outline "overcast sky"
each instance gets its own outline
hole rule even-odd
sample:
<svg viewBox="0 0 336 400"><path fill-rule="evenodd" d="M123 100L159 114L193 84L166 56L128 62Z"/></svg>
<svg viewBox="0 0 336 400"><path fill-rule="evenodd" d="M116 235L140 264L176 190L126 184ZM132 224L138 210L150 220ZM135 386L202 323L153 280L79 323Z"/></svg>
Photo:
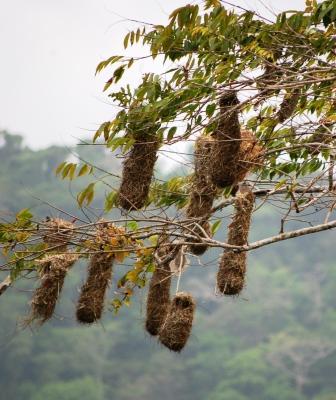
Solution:
<svg viewBox="0 0 336 400"><path fill-rule="evenodd" d="M67 144L76 142L76 138L84 138L102 122L113 117L114 110L102 90L104 77L94 77L95 68L99 61L111 55L121 53L123 36L136 25L128 21L122 21L124 17L158 23L165 23L170 12L175 8L187 4L188 0L117 0L0 0L0 46L1 52L0 75L0 128L22 134L26 139L26 143L35 148L45 147L50 144ZM266 7L276 12L286 9L298 9L304 7L304 0L266 0L262 2L257 0L231 0L231 2L256 10L267 15ZM145 71L146 65L138 66L138 73ZM134 77L129 77L131 84Z"/></svg>

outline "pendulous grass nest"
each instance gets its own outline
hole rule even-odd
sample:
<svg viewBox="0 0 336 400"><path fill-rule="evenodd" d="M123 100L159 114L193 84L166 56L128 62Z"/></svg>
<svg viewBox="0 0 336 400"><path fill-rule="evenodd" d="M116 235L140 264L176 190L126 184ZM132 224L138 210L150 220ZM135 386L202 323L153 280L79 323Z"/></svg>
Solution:
<svg viewBox="0 0 336 400"><path fill-rule="evenodd" d="M211 149L209 152L209 173L211 182L219 188L223 188L236 185L243 180L248 173L261 162L263 154L263 150L253 133L245 130L241 131L238 116L238 110L233 108L240 103L239 102L235 92L224 93L220 100L220 113L218 126L212 135L212 140L208 145Z"/></svg>
<svg viewBox="0 0 336 400"><path fill-rule="evenodd" d="M48 255L36 262L41 266L40 278L41 282L40 286L35 291L31 303L31 314L28 319L32 321L36 320L40 322L41 324L50 319L53 315L58 299L63 287L65 278L68 271L78 259L78 255L68 254L64 254L60 255Z"/></svg>
<svg viewBox="0 0 336 400"><path fill-rule="evenodd" d="M172 351L179 352L184 348L189 338L192 328L195 309L195 303L193 297L188 293L181 292L176 294L172 300L166 317L159 334L159 340L163 345Z"/></svg>
<svg viewBox="0 0 336 400"><path fill-rule="evenodd" d="M195 171L193 179L192 189L187 208L187 217L196 219L196 224L191 224L191 228L199 237L205 237L202 229L206 232L207 236L211 237L211 232L210 225L208 221L216 194L216 187L212 181L211 169L217 164L211 157L215 148L219 143L211 137L201 137L196 141L195 158ZM239 143L239 149L235 159L232 159L230 164L225 165L221 164L221 172L223 175L223 181L231 184L234 188L253 170L257 169L263 162L264 151L253 133L246 130L240 131L240 140L235 143ZM189 251L196 255L202 255L209 247L205 244L193 244L189 246ZM223 159L229 158L224 155ZM230 151L227 147L225 151Z"/></svg>
<svg viewBox="0 0 336 400"><path fill-rule="evenodd" d="M284 122L292 116L295 110L297 105L300 98L300 91L301 90L297 89L291 93L287 94L284 98L280 106L279 110L277 114L277 118L279 123L283 123Z"/></svg>
<svg viewBox="0 0 336 400"><path fill-rule="evenodd" d="M237 162L241 139L241 134L240 125L238 117L238 110L234 108L240 103L234 90L223 93L219 101L220 112L219 115L218 125L216 129L212 134L214 142L211 148L209 172L211 177L211 180L217 187L222 188L233 185L234 181L228 173L233 165Z"/></svg>
<svg viewBox="0 0 336 400"><path fill-rule="evenodd" d="M122 176L118 199L119 205L124 209L128 211L140 209L145 205L149 191L153 175L155 162L157 158L157 154L159 147L159 139L154 135L142 135L137 138L131 150L124 161L123 166Z"/></svg>
<svg viewBox="0 0 336 400"><path fill-rule="evenodd" d="M186 212L188 218L197 218L197 223L201 224L202 228L210 235L209 223L206 221L209 215L216 195L216 186L212 183L209 171L211 163L211 159L210 158L213 141L211 137L202 136L197 139L195 149L194 163L195 167L190 197ZM203 254L207 249L207 245L199 244L201 245L190 245L189 250L193 253L199 255ZM191 227L199 236L204 236L202 231L195 224Z"/></svg>
<svg viewBox="0 0 336 400"><path fill-rule="evenodd" d="M102 316L104 305L106 291L109 285L112 275L112 271L114 259L114 254L111 252L105 251L104 246L110 244L112 238L118 233L113 224L109 223L100 223L98 230L97 228L95 241L101 250L92 255L89 262L87 279L82 287L77 306L76 314L78 322L88 324L98 321Z"/></svg>
<svg viewBox="0 0 336 400"><path fill-rule="evenodd" d="M264 151L263 147L259 144L256 137L252 132L244 129L241 133L241 139L240 148L238 154L237 161L236 165L232 166L232 179L236 185L244 180L251 171L255 170L262 165L264 157Z"/></svg>
<svg viewBox="0 0 336 400"><path fill-rule="evenodd" d="M67 246L73 235L74 227L72 223L62 219L58 218L48 218L45 224L43 231L43 241L51 247L55 247L55 251L60 251L65 250Z"/></svg>
<svg viewBox="0 0 336 400"><path fill-rule="evenodd" d="M147 299L146 316L146 321L145 326L148 333L154 336L158 334L163 322L166 317L170 302L170 296L171 278L172 274L169 261L167 262L156 266L150 281ZM173 248L170 246L160 248L157 253L160 258L165 258Z"/></svg>
<svg viewBox="0 0 336 400"><path fill-rule="evenodd" d="M230 249L224 249L222 257L220 261L219 268L217 275L217 286L220 293L227 295L238 295L242 290L245 284L246 264L246 252L236 252ZM254 194L250 188L243 188L237 195L235 201L235 213L231 223L229 226L228 237L228 244L239 246L246 245L250 228L251 218L254 206Z"/></svg>
<svg viewBox="0 0 336 400"><path fill-rule="evenodd" d="M231 158L230 162L225 164L225 159L228 160L228 157L224 157L220 159L220 169L216 172L221 171L222 176L221 181L225 185L234 187L244 180L249 173L262 165L264 153L264 149L258 142L255 136L251 131L243 130L240 134L241 136L239 142L239 149L234 158ZM216 157L220 157L219 149L216 149ZM216 168L217 162L216 158L213 164L213 168Z"/></svg>
<svg viewBox="0 0 336 400"><path fill-rule="evenodd" d="M331 121L321 121L321 125L318 127L314 133L310 135L310 137L303 140L303 143L307 142L306 150L313 156L317 156L322 150L335 143L335 135L333 135L332 130L335 122Z"/></svg>

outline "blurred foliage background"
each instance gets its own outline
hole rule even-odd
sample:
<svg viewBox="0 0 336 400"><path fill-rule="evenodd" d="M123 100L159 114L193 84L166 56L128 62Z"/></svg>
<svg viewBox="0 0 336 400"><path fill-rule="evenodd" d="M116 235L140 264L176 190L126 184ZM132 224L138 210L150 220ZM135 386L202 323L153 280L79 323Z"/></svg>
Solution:
<svg viewBox="0 0 336 400"><path fill-rule="evenodd" d="M248 285L242 296L236 299L216 297L214 293L214 278L219 254L215 251L208 251L200 263L194 258L182 279L181 289L192 291L199 305L192 336L186 349L179 355L170 353L144 332L144 295L134 299L129 309L123 308L117 317L111 312L106 312L103 322L95 327L82 327L75 323L74 311L79 289L85 277L85 264L78 264L70 271L54 320L37 330L23 329L22 322L27 312L35 282L27 281L8 290L0 299L0 371L1 399L22 400L128 400L132 399L191 400L336 400L336 383L334 378L336 367L336 308L335 289L336 275L334 251L335 233L332 231L272 245L249 254ZM69 153L69 158L78 156L118 172L119 164L103 149L80 146L74 149L53 146L43 150L34 151L24 146L20 136L1 132L1 144L0 207L3 219L20 209L29 206L35 214L44 217L49 213L58 217L59 211L50 207L49 203L70 213L83 216L75 208L74 194L83 182L69 183L55 179L55 168ZM254 214L252 237L275 226L277 216L265 209ZM216 237L225 241L224 231L219 229ZM114 282L124 268L117 265ZM93 210L98 216L101 210Z"/></svg>

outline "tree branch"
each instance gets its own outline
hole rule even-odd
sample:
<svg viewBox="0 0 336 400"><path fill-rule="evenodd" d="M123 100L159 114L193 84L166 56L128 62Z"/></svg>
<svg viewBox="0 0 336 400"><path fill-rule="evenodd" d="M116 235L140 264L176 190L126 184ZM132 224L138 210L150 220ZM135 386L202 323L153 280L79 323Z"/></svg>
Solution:
<svg viewBox="0 0 336 400"><path fill-rule="evenodd" d="M9 274L4 281L0 283L0 296L9 288L12 282Z"/></svg>

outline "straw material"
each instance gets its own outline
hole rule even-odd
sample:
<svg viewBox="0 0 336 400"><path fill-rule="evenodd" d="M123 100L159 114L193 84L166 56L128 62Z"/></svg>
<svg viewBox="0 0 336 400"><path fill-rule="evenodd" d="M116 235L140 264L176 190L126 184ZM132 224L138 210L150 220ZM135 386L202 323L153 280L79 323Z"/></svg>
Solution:
<svg viewBox="0 0 336 400"><path fill-rule="evenodd" d="M293 91L293 92L286 95L281 104L279 110L277 114L277 118L279 123L283 123L284 122L292 116L295 110L297 105L300 98L300 90L297 89Z"/></svg>
<svg viewBox="0 0 336 400"><path fill-rule="evenodd" d="M64 251L66 248L73 235L74 225L68 221L58 218L50 218L45 224L45 228L43 232L43 241L51 247L55 247L55 251Z"/></svg>
<svg viewBox="0 0 336 400"><path fill-rule="evenodd" d="M197 139L196 143L194 163L195 163L195 172L193 178L192 188L186 212L188 218L197 218L197 223L201 225L203 229L207 232L209 236L211 235L209 222L207 222L216 194L216 187L211 180L210 173L211 159L210 159L212 148L214 141L211 137L202 136ZM207 250L208 246L206 245L191 245L188 250L197 255L201 255ZM198 235L202 237L203 233L196 224L192 224L191 229Z"/></svg>
<svg viewBox="0 0 336 400"><path fill-rule="evenodd" d="M78 255L68 254L63 254L61 255L47 255L41 260L35 262L41 265L41 284L35 291L31 303L31 312L30 321L38 320L41 324L50 319L53 315L58 299L63 287L65 278L68 271L78 259Z"/></svg>
<svg viewBox="0 0 336 400"><path fill-rule="evenodd" d="M113 253L104 251L104 245L111 243L111 239L120 231L112 223L100 223L97 228L95 241L102 250L92 255L89 262L88 273L87 279L82 287L80 296L78 301L76 314L78 322L88 324L93 323L101 319L104 308L105 296L107 289L109 286L112 275L112 271L114 259L115 258Z"/></svg>
<svg viewBox="0 0 336 400"><path fill-rule="evenodd" d="M225 248L221 259L217 276L217 286L220 292L226 295L237 295L242 291L245 282L246 266L246 252L236 252ZM228 238L228 244L239 246L244 246L247 242L250 228L251 218L254 206L254 197L253 193L250 189L246 189L243 191L239 192L235 200L235 214L229 227Z"/></svg>
<svg viewBox="0 0 336 400"><path fill-rule="evenodd" d="M213 132L212 136L215 142L211 147L211 151L210 160L211 158L210 170L211 180L217 187L222 188L233 185L234 181L231 177L232 174L228 173L237 162L241 138L240 126L238 116L238 110L233 108L240 103L239 102L235 92L233 91L223 93L219 101L220 109L219 121L217 129Z"/></svg>
<svg viewBox="0 0 336 400"><path fill-rule="evenodd" d="M157 152L159 148L159 140L153 135L142 135L138 137L123 164L123 169L121 183L119 191L119 205L127 211L140 209L145 205L148 195L154 171L154 167L157 157Z"/></svg>
<svg viewBox="0 0 336 400"><path fill-rule="evenodd" d="M195 303L193 297L188 293L180 292L173 298L166 318L159 333L159 340L163 345L172 351L179 352L184 348L189 338L192 328L195 309Z"/></svg>

